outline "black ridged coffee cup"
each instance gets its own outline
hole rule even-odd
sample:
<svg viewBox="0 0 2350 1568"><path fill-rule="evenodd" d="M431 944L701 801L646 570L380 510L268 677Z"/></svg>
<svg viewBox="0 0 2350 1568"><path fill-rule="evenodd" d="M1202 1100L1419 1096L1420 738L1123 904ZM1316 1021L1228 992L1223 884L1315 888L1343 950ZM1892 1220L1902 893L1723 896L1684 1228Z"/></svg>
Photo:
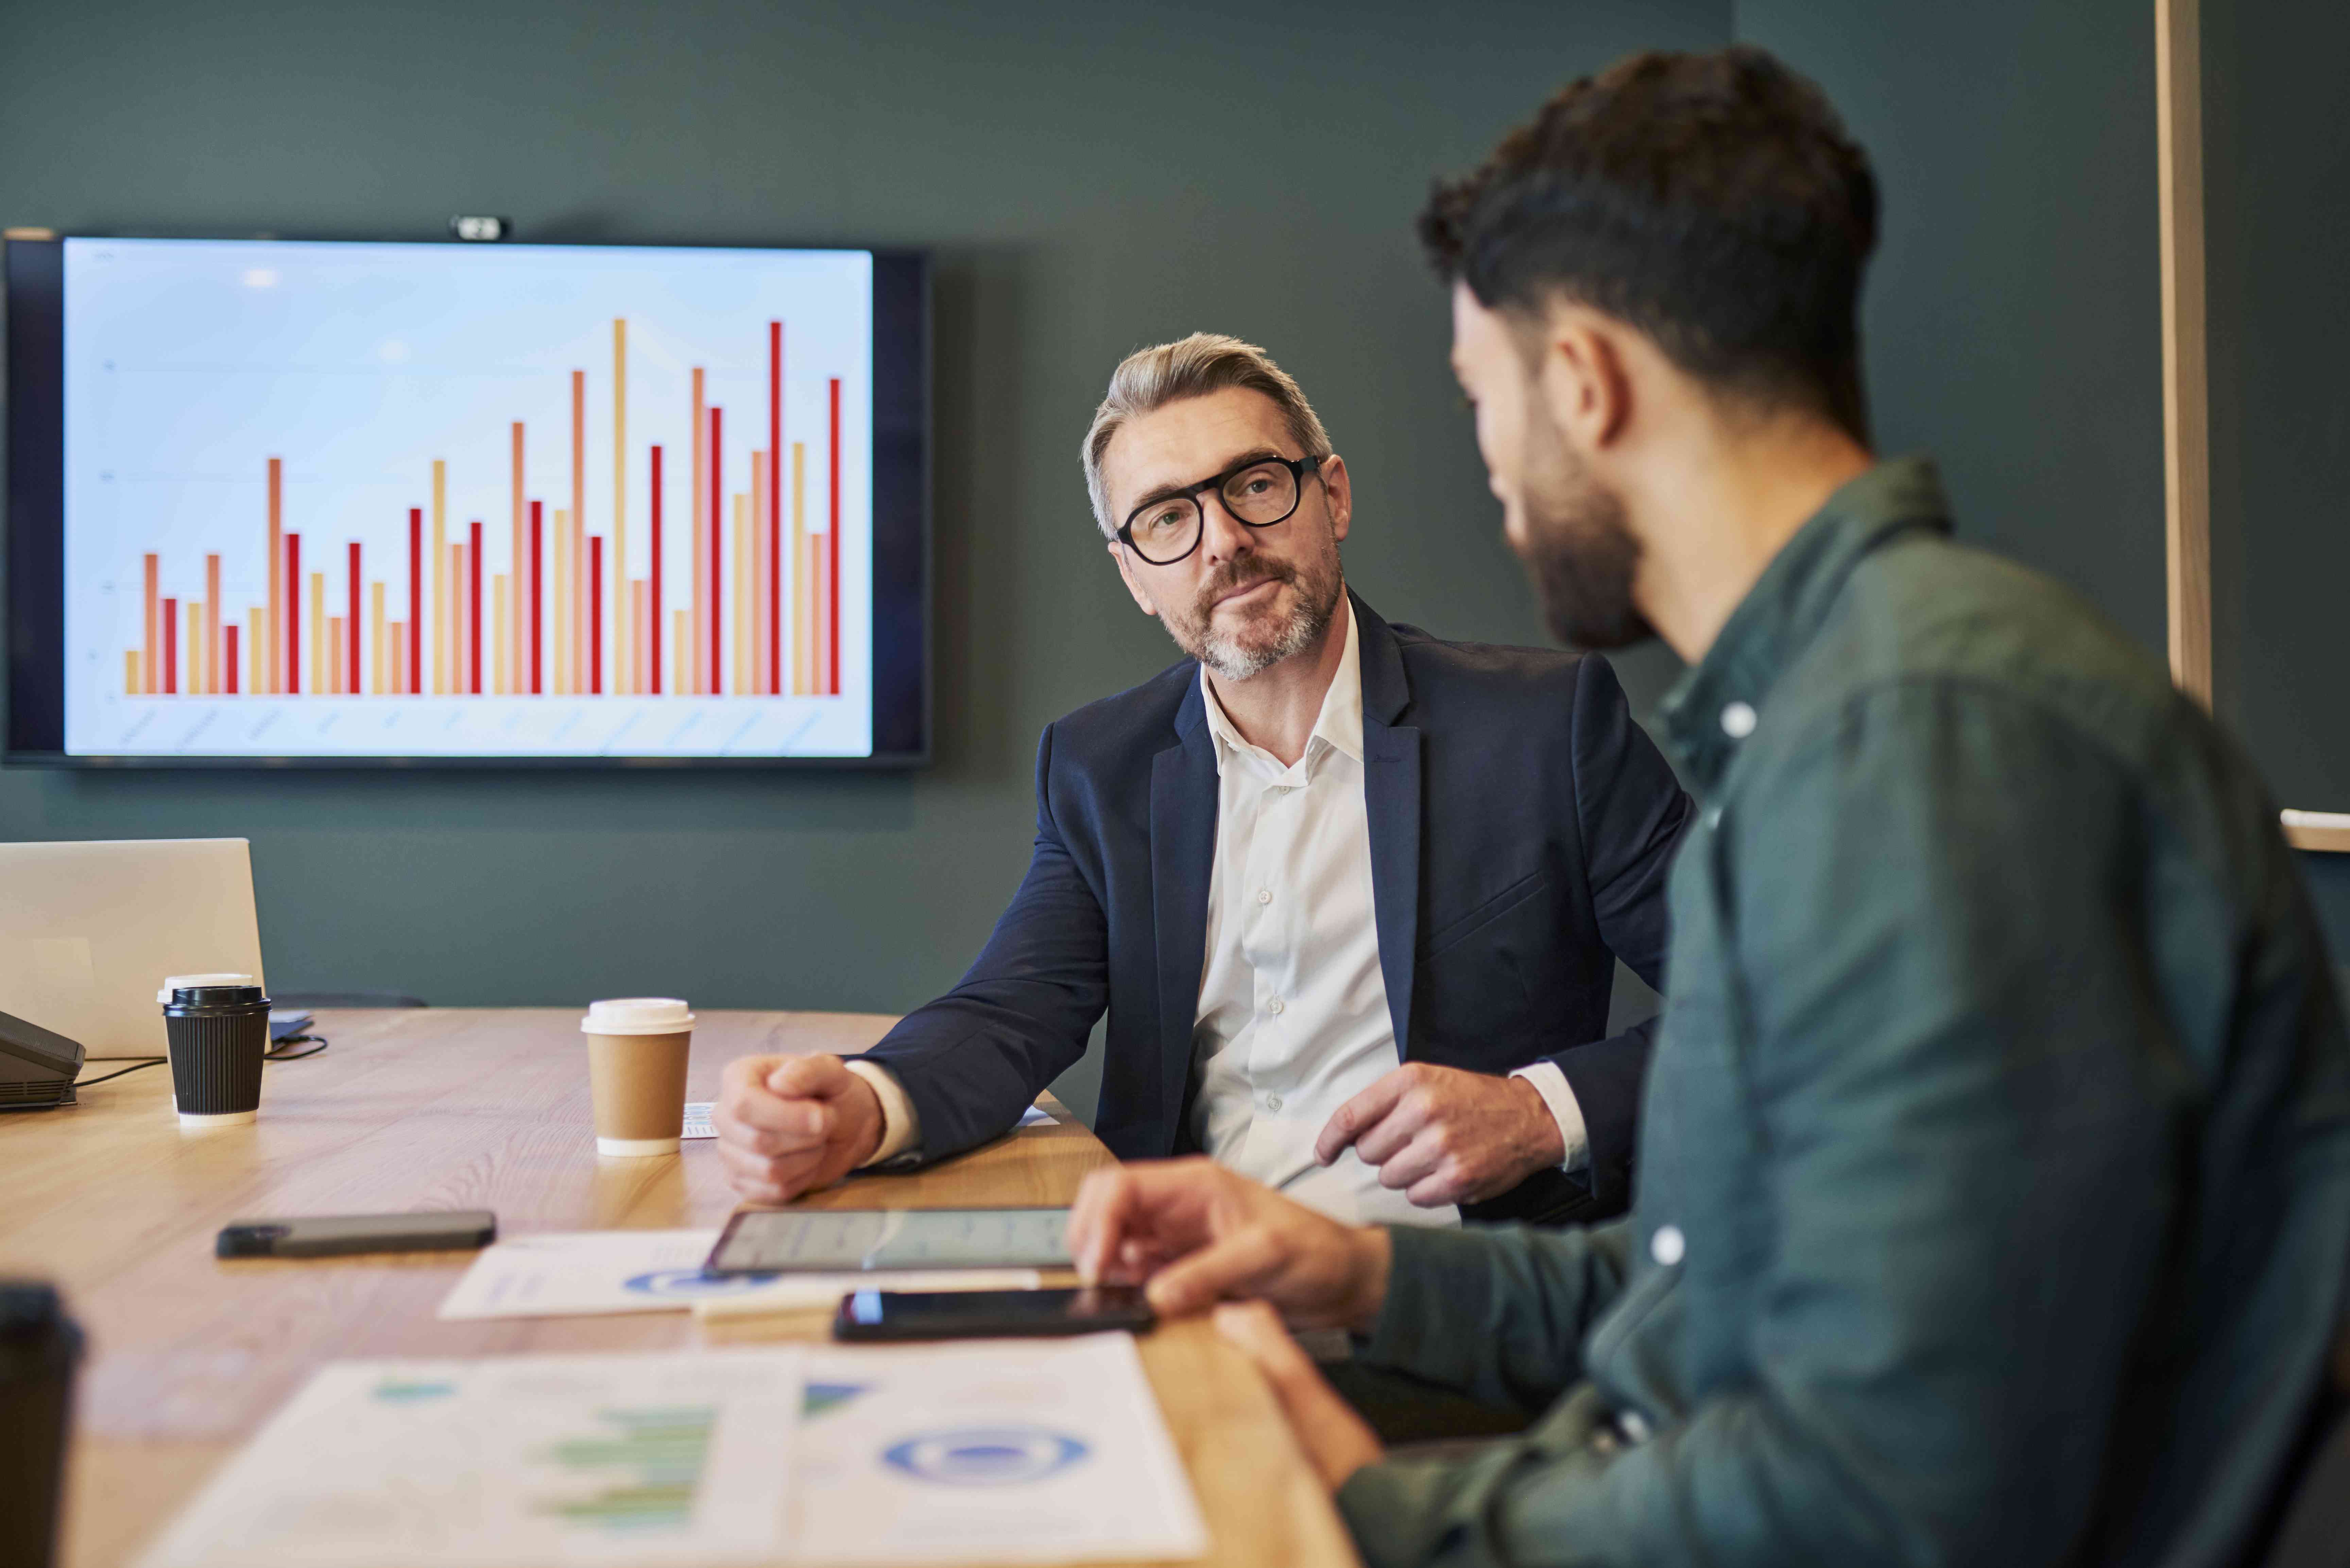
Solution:
<svg viewBox="0 0 2350 1568"><path fill-rule="evenodd" d="M174 988L164 1011L176 1103L182 1125L192 1127L234 1125L254 1121L257 1111L268 1037L269 1001L259 986L221 983Z"/></svg>

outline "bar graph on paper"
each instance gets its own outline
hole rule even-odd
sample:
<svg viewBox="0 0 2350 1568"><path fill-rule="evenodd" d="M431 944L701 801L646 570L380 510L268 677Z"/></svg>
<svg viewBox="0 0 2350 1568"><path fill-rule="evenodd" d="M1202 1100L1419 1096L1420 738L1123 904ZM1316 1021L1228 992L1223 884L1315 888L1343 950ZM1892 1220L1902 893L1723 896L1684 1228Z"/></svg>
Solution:
<svg viewBox="0 0 2350 1568"><path fill-rule="evenodd" d="M866 253L211 244L75 241L68 254L68 750L145 754L858 755L870 752L870 258Z"/></svg>

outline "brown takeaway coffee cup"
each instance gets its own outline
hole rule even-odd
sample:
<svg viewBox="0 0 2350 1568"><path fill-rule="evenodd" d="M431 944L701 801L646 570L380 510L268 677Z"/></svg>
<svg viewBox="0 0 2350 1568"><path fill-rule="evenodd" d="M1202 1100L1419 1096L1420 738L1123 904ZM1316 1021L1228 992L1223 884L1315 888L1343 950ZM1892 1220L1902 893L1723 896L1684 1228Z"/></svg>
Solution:
<svg viewBox="0 0 2350 1568"><path fill-rule="evenodd" d="M587 1038L598 1153L608 1156L644 1157L677 1153L682 1131L684 1096L693 1015L684 1001L659 998L595 1001L580 1025Z"/></svg>

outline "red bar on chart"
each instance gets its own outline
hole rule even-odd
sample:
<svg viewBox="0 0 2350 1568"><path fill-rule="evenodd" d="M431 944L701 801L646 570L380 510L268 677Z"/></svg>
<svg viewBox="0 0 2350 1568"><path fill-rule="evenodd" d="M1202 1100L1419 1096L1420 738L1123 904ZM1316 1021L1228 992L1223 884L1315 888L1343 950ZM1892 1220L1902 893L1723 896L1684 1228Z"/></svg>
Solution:
<svg viewBox="0 0 2350 1568"><path fill-rule="evenodd" d="M648 670L647 694L660 695L661 689L661 639L658 634L661 620L663 570L662 524L662 479L663 448L656 443L650 448L650 476L649 620L642 641Z"/></svg>
<svg viewBox="0 0 2350 1568"><path fill-rule="evenodd" d="M343 689L347 694L359 694L361 685L360 662L360 641L357 629L360 626L361 582L361 545L358 540L348 543L347 612L342 623L345 628Z"/></svg>
<svg viewBox="0 0 2350 1568"><path fill-rule="evenodd" d="M409 512L409 582L408 616L405 625L406 646L403 661L404 680L397 684L411 696L421 694L419 682L421 618L421 508L411 508Z"/></svg>
<svg viewBox="0 0 2350 1568"><path fill-rule="evenodd" d="M828 439L830 476L828 529L826 544L826 642L824 691L830 695L839 695L839 579L841 437L840 421L841 380L836 377L829 379L829 421Z"/></svg>
<svg viewBox="0 0 2350 1568"><path fill-rule="evenodd" d="M469 598L468 649L469 691L473 696L482 694L483 589L482 556L484 525L476 519L470 524L470 547L468 555Z"/></svg>
<svg viewBox="0 0 2350 1568"><path fill-rule="evenodd" d="M512 508L511 580L509 588L512 622L509 630L509 667L512 672L510 686L515 694L521 691L524 667L524 624L526 510L524 474L525 424L515 421L511 427L511 504Z"/></svg>
<svg viewBox="0 0 2350 1568"><path fill-rule="evenodd" d="M239 629L234 623L224 627L224 695L239 695Z"/></svg>
<svg viewBox="0 0 2350 1568"><path fill-rule="evenodd" d="M598 535L590 536L588 685L588 694L600 695L603 691L603 581L604 537Z"/></svg>
<svg viewBox="0 0 2350 1568"><path fill-rule="evenodd" d="M177 598L166 597L161 601L162 670L162 694L177 694Z"/></svg>
<svg viewBox="0 0 2350 1568"><path fill-rule="evenodd" d="M285 694L300 695L300 535L298 532L288 532L284 535L286 546L285 581Z"/></svg>
<svg viewBox="0 0 2350 1568"><path fill-rule="evenodd" d="M770 321L769 410L769 440L765 472L764 531L767 569L765 578L767 647L765 692L772 695L782 692L780 567L781 556L779 472L783 460L782 381L784 352L783 322Z"/></svg>
<svg viewBox="0 0 2350 1568"><path fill-rule="evenodd" d="M543 503L534 499L530 504L530 583L528 664L530 678L530 695L542 694L543 671L542 661L542 596L541 591L544 537Z"/></svg>
<svg viewBox="0 0 2350 1568"><path fill-rule="evenodd" d="M286 667L286 624L284 613L286 595L284 575L282 507L282 459L274 456L267 460L268 594L265 631L264 666L268 672L266 687L273 694L284 690L279 671Z"/></svg>
<svg viewBox="0 0 2350 1568"><path fill-rule="evenodd" d="M707 505L709 559L709 594L705 614L709 664L708 694L719 694L723 689L721 674L721 628L723 620L722 552L724 516L723 479L722 409L713 405L709 411L709 490Z"/></svg>

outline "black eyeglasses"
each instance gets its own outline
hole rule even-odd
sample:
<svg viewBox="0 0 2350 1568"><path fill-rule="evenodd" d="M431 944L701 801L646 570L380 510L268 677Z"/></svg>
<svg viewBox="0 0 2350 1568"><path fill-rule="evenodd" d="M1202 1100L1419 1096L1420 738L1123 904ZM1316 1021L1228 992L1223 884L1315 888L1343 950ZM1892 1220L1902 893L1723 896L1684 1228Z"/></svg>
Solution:
<svg viewBox="0 0 2350 1568"><path fill-rule="evenodd" d="M1171 566L1195 552L1203 535L1203 513L1201 497L1209 491L1218 492L1224 507L1235 520L1251 528L1269 527L1288 520L1299 505L1305 476L1317 473L1323 457L1293 460L1277 457L1253 457L1219 474L1153 500L1136 509L1118 530L1118 538L1149 564Z"/></svg>

